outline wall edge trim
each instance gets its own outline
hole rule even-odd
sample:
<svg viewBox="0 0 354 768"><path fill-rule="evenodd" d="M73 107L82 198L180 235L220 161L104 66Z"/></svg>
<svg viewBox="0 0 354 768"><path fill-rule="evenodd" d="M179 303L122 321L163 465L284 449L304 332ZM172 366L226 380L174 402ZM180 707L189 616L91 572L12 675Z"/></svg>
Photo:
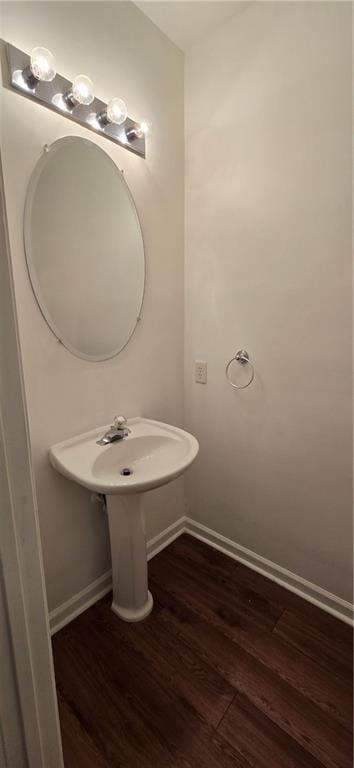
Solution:
<svg viewBox="0 0 354 768"><path fill-rule="evenodd" d="M181 516L180 518L147 542L147 560L151 559L185 532L252 569L340 620L352 626L354 607L351 603L265 558L196 521L189 517ZM101 576L60 606L49 613L50 630L52 636L112 590L112 576L109 570Z"/></svg>
<svg viewBox="0 0 354 768"><path fill-rule="evenodd" d="M339 619L353 626L353 617L354 605L296 574L263 557L215 531L192 519L187 516L185 532L191 535L268 578Z"/></svg>

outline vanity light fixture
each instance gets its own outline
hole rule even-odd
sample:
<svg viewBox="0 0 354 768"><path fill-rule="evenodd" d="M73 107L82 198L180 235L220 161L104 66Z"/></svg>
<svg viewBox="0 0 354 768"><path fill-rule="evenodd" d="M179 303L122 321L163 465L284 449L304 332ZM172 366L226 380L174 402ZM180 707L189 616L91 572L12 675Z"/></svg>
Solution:
<svg viewBox="0 0 354 768"><path fill-rule="evenodd" d="M78 75L71 81L56 71L54 57L48 49L42 47L33 49L30 55L9 43L5 43L7 66L7 75L4 79L4 86L50 109L113 142L144 158L146 145L145 139L151 130L148 120L136 121L128 116L125 101L115 96L106 103L94 95L93 82L85 75Z"/></svg>
<svg viewBox="0 0 354 768"><path fill-rule="evenodd" d="M103 127L111 123L115 125L120 125L126 121L127 115L127 108L125 102L120 98L115 97L110 100L107 105L105 110L103 110L98 114L97 119L99 123Z"/></svg>
<svg viewBox="0 0 354 768"><path fill-rule="evenodd" d="M132 128L126 131L126 136L129 141L133 141L137 139L145 138L151 135L152 129L152 124L148 120L144 119L138 123Z"/></svg>
<svg viewBox="0 0 354 768"><path fill-rule="evenodd" d="M73 81L70 90L64 94L64 101L68 106L73 108L79 104L87 106L91 105L94 99L93 87L94 88L92 80L85 75L77 75Z"/></svg>
<svg viewBox="0 0 354 768"><path fill-rule="evenodd" d="M36 47L31 51L29 64L22 72L23 80L30 89L35 89L40 81L50 82L56 77L55 60L53 55L47 48L41 47Z"/></svg>

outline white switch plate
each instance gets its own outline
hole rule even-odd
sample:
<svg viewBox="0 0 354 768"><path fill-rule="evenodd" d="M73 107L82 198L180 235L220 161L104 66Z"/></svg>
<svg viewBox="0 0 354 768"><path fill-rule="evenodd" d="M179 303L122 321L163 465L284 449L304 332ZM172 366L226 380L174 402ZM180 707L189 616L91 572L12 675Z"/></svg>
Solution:
<svg viewBox="0 0 354 768"><path fill-rule="evenodd" d="M195 382L203 384L207 384L207 362L205 361L195 361Z"/></svg>

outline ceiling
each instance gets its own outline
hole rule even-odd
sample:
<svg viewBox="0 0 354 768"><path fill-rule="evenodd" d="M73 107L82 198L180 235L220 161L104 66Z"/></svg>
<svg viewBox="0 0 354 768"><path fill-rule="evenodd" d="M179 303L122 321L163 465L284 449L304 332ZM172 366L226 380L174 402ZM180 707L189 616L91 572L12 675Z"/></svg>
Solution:
<svg viewBox="0 0 354 768"><path fill-rule="evenodd" d="M221 24L236 13L240 12L250 3L246 0L139 0L134 3L146 14L155 25L181 49L185 52L215 27Z"/></svg>

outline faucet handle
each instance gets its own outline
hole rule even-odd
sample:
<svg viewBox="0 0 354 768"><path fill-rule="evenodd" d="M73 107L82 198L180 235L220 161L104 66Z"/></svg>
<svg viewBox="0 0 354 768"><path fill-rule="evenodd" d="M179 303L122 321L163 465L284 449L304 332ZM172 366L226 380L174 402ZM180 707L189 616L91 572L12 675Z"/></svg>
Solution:
<svg viewBox="0 0 354 768"><path fill-rule="evenodd" d="M114 419L114 425L117 429L121 429L125 427L127 423L127 421L126 417L122 416L115 416Z"/></svg>

